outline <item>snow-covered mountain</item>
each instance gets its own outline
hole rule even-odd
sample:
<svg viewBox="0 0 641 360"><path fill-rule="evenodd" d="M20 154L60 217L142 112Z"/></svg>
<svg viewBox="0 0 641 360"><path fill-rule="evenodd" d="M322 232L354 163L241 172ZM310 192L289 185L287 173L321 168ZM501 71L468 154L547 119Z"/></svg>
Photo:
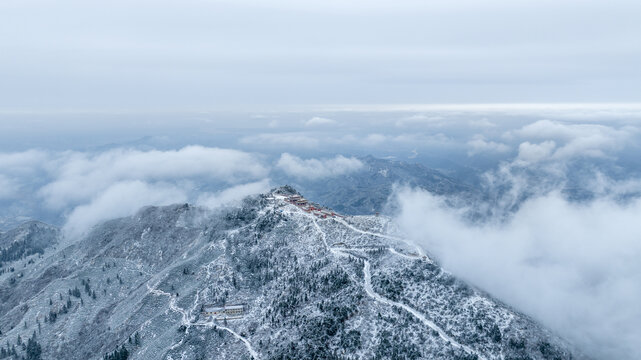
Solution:
<svg viewBox="0 0 641 360"><path fill-rule="evenodd" d="M47 239L46 245L2 261L0 280L0 358L89 359L360 359L566 359L583 357L562 340L523 315L452 276L419 248L405 242L389 218L381 216L341 216L319 205L306 202L291 187L283 187L266 194L245 199L241 205L213 212L186 204L142 209L136 215L103 223L78 242L61 237L57 229L37 222L1 235L0 251L5 255L8 248L25 239ZM235 313L219 314L234 305Z"/></svg>

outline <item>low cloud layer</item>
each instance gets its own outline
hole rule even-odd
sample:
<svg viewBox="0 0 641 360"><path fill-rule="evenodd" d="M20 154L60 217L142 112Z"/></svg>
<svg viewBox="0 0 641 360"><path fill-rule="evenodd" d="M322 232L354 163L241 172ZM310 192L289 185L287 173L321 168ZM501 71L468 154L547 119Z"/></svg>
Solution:
<svg viewBox="0 0 641 360"><path fill-rule="evenodd" d="M551 156L556 146L555 142L551 140L547 140L540 143L531 143L527 140L519 145L519 150L517 160L520 164L527 165L549 159Z"/></svg>
<svg viewBox="0 0 641 360"><path fill-rule="evenodd" d="M251 146L258 146L262 148L266 147L277 148L316 149L321 143L317 137L312 134L306 133L288 132L286 133L265 133L254 135L244 136L239 139L239 141L242 145Z"/></svg>
<svg viewBox="0 0 641 360"><path fill-rule="evenodd" d="M444 199L423 191L404 188L395 195L401 209L396 219L410 238L438 258L444 267L539 320L575 344L587 354L600 359L638 359L641 355L637 342L641 335L641 307L637 306L641 295L641 243L638 236L641 232L641 201L637 200L623 205L607 199L596 200L588 204L570 203L556 191L526 201L507 223L490 221L484 225L471 225L461 218L461 210L447 209Z"/></svg>
<svg viewBox="0 0 641 360"><path fill-rule="evenodd" d="M62 208L68 205L89 200L115 183L122 181L132 181L136 180L149 182L170 181L200 177L232 184L244 180L265 177L269 171L258 158L251 154L235 150L190 146L174 151L145 151L117 149L96 154L78 153L66 154L54 161L60 162L53 174L55 180L42 188L39 192L49 207Z"/></svg>
<svg viewBox="0 0 641 360"><path fill-rule="evenodd" d="M303 179L320 179L328 177L343 175L360 170L364 165L361 161L353 157L348 158L340 155L334 158L324 159L302 159L288 153L283 153L275 166L290 176Z"/></svg>
<svg viewBox="0 0 641 360"><path fill-rule="evenodd" d="M449 270L535 318L573 343L587 354L598 359L636 359L641 357L637 344L641 334L641 308L637 304L641 294L641 245L639 241L641 210L641 185L637 163L628 156L638 151L639 127L631 122L613 120L607 113L588 110L581 112L560 109L553 119L534 119L514 124L484 121L488 126L472 129L476 132L466 144L467 155L474 159L480 156L502 156L495 166L483 169L479 186L489 200L473 204L467 199L459 201L433 195L419 189L400 188L395 195L398 212L396 219L411 238L430 252ZM452 208L445 204L468 203L468 208ZM469 213L480 215L483 220L470 222ZM448 135L454 130L438 129Z"/></svg>
<svg viewBox="0 0 641 360"><path fill-rule="evenodd" d="M505 153L510 151L511 149L508 145L498 142L493 141L489 141L482 135L475 135L473 139L467 142L469 148L468 152L468 156L472 156L481 153Z"/></svg>
<svg viewBox="0 0 641 360"><path fill-rule="evenodd" d="M317 116L310 119L305 122L305 126L309 127L328 126L336 125L337 123L336 121L328 118L320 117Z"/></svg>
<svg viewBox="0 0 641 360"><path fill-rule="evenodd" d="M629 126L617 128L599 124L571 124L555 121L541 120L527 125L522 128L511 133L506 133L507 138L513 134L521 138L545 140L537 149L531 146L523 150L537 151L541 156L537 156L537 160L547 159L558 160L563 160L578 157L606 158L611 153L624 147L638 132L637 128ZM563 143L557 147L555 141Z"/></svg>
<svg viewBox="0 0 641 360"><path fill-rule="evenodd" d="M4 175L0 174L0 200L6 199L10 199L18 195L19 184L17 184L11 179Z"/></svg>
<svg viewBox="0 0 641 360"><path fill-rule="evenodd" d="M302 159L287 153L272 161L267 155L236 150L199 146L187 146L176 150L140 150L125 148L117 148L96 152L30 150L22 152L0 153L0 220L11 222L12 218L17 220L31 217L41 220L63 223L67 235L76 238L81 236L93 226L108 219L131 215L144 206L188 202L211 208L235 204L246 196L268 191L271 185L269 178L273 170L292 178L310 180L342 175L359 169L364 165L357 159L340 156L318 159L314 158Z"/></svg>
<svg viewBox="0 0 641 360"><path fill-rule="evenodd" d="M639 118L641 106L597 106L507 105L409 106L338 109L331 111L272 112L264 115L229 114L238 126L220 129L227 115L201 114L189 123L204 137L221 136L210 141L214 144L222 143L239 149L185 145L198 142L180 136L180 127L172 121L159 122L159 133L133 141L87 149L80 145L69 150L47 150L47 140L33 138L44 148L0 153L0 200L3 204L0 220L30 216L60 223L77 207L95 203L100 196L116 184L139 181L150 186L173 186L180 190L189 201L218 202L226 189L275 178L300 182L352 174L363 167L359 158L336 155L349 154L418 162L485 187L501 204L489 204L489 212L510 208L509 203L517 204L524 193L540 193L559 188L593 188L598 194L613 190L612 186L600 189L613 172L619 184L626 179L633 185L617 186L618 191L639 192L629 174L641 170L630 154L640 151L641 133L635 119ZM59 134L89 138L93 136L76 116L75 122L63 123ZM128 127L131 121L134 129L143 128L144 117L118 118L114 131L136 138ZM37 118L25 117L24 133L41 123ZM14 142L4 134L3 145ZM277 124L278 132L271 128L272 124ZM51 217L39 217L46 211ZM498 188L502 193L491 193ZM484 173L480 179L475 176Z"/></svg>
<svg viewBox="0 0 641 360"><path fill-rule="evenodd" d="M211 208L217 208L223 206L235 204L244 198L251 195L267 192L270 188L270 182L267 178L261 181L244 184L234 186L215 193L204 193L199 196L196 202L199 205Z"/></svg>
<svg viewBox="0 0 641 360"><path fill-rule="evenodd" d="M132 214L140 208L149 205L165 205L179 202L196 201L198 197L210 194L208 189L215 189L220 193L202 204L208 206L227 203L237 196L247 195L265 187L271 167L262 156L237 150L194 146L189 146L176 150L140 150L121 148L95 152L30 150L22 152L0 153L0 199L19 204L9 205L7 209L19 208L22 214L38 217L44 213L59 214L53 218L64 218L66 233L74 238L80 236L94 225L105 220ZM23 208L36 205L35 209Z"/></svg>
<svg viewBox="0 0 641 360"><path fill-rule="evenodd" d="M106 220L131 215L144 206L154 205L159 206L183 202L187 202L188 196L187 191L177 186L166 184L150 184L137 180L118 182L113 184L99 193L87 203L75 207L69 215L65 227L67 236L74 238L80 236L92 226Z"/></svg>

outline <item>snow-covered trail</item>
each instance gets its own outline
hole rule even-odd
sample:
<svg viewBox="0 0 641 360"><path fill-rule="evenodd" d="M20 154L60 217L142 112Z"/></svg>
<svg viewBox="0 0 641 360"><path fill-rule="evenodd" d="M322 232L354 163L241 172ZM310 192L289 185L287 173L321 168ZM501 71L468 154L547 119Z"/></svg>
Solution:
<svg viewBox="0 0 641 360"><path fill-rule="evenodd" d="M222 329L230 333L235 337L241 341L242 341L245 346L253 359L258 360L260 359L259 354L253 348L251 342L230 328L219 324L217 324L212 321L207 323L197 323L192 326L199 326L214 327Z"/></svg>
<svg viewBox="0 0 641 360"><path fill-rule="evenodd" d="M148 286L149 293L159 296L167 296L170 298L169 309L182 315L182 325L185 325L187 329L191 326L206 326L213 327L214 325L218 328L224 329L243 342L250 354L255 360L259 360L258 353L253 348L251 344L247 339L228 327L212 323L190 323L189 318L189 313L176 305L176 297L171 294L158 289L152 288ZM184 343L182 338L181 341L169 348L172 350ZM197 293L195 303L197 303L198 295Z"/></svg>
<svg viewBox="0 0 641 360"><path fill-rule="evenodd" d="M348 223L344 220L340 218L334 217L332 219L337 222L338 222L352 230L359 233L383 238L394 240L404 241L404 239L398 237L377 233L361 230Z"/></svg>
<svg viewBox="0 0 641 360"><path fill-rule="evenodd" d="M420 257L425 257L430 261L429 257L427 257L422 248L417 245L412 243L406 239L398 237L377 233L366 231L359 229L348 223L344 220L339 218L334 217L333 220L339 223L353 231L366 235L374 236L392 240L405 242L415 248ZM387 249L399 256L410 257L399 253L391 248Z"/></svg>
<svg viewBox="0 0 641 360"><path fill-rule="evenodd" d="M182 317L182 325L186 326L186 332L188 332L190 324L189 321L189 316L187 312L183 309L177 306L176 301L177 301L176 297L171 294L155 288L150 287L147 283L148 292L157 296L166 296L170 298L169 306L169 310L179 313ZM169 347L169 350L173 350L182 345L184 341L184 337L181 337L180 342L176 343Z"/></svg>
<svg viewBox="0 0 641 360"><path fill-rule="evenodd" d="M155 288L156 287L150 287L147 283L147 286L148 292L157 296L167 296L170 300L170 305L169 303L170 310L180 313L182 316L183 322L185 321L186 317L186 312L182 309L176 306L175 298L174 298L172 294L166 292Z"/></svg>
<svg viewBox="0 0 641 360"><path fill-rule="evenodd" d="M397 256L398 256L412 260L418 260L420 259L420 255L418 256L409 255L398 252L398 251L391 247L386 248L393 254ZM425 258L429 261L432 261L427 258Z"/></svg>
<svg viewBox="0 0 641 360"><path fill-rule="evenodd" d="M189 325L189 316L187 312L183 309L177 306L176 301L176 297L171 294L155 288L153 288L148 285L147 286L149 293L159 296L167 296L170 300L169 305L169 309L182 315L182 325Z"/></svg>
<svg viewBox="0 0 641 360"><path fill-rule="evenodd" d="M198 291L196 292L193 307L189 310L185 310L177 305L177 296L159 289L157 287L160 282L160 279L152 286L149 285L149 281L153 280L154 278L161 278L167 270L157 274L147 281L146 288L147 286L148 293L158 296L167 296L169 299L169 310L181 314L181 325L185 325L185 332L188 333L191 326L215 326L231 333L235 337L242 341L253 359L258 360L260 359L259 355L253 348L249 340L239 334L230 328L220 325L212 323L192 323L193 318L190 314L194 312L197 308L200 295ZM178 343L172 345L169 349L172 350L183 344L184 340L183 336ZM188 260L187 255L188 249L182 255L183 260L180 264ZM207 269L208 277L211 275L209 267Z"/></svg>
<svg viewBox="0 0 641 360"><path fill-rule="evenodd" d="M402 308L413 315L425 325L437 332L442 339L448 342L453 346L457 348L460 348L467 352L475 355L480 359L485 359L481 354L468 346L458 342L450 336L442 329L437 325L428 319L418 311L403 303L393 301L382 296L374 291L372 286L371 279L370 263L368 260L364 260L364 267L365 289L368 295L378 301L389 305Z"/></svg>
<svg viewBox="0 0 641 360"><path fill-rule="evenodd" d="M450 336L441 328L433 322L428 319L420 312L405 304L388 299L375 292L372 286L371 279L370 262L364 258L364 273L365 283L364 287L367 294L376 301L392 306L400 307L413 315L426 326L437 332L441 338L456 348L462 349L468 353L476 355L480 359L485 360L486 358L480 353L468 346L458 342ZM341 250L351 250L350 248L340 249L329 247L327 241L327 235L318 224L314 215L308 215L319 233L324 244L331 253L338 256L350 256ZM357 232L397 240L397 238L379 234L362 231L348 224L342 220L335 219ZM393 253L400 256L409 257L409 256L401 254L391 248L387 248Z"/></svg>
<svg viewBox="0 0 641 360"><path fill-rule="evenodd" d="M229 332L234 336L243 342L251 356L256 360L259 360L259 356L258 354L253 348L250 342L244 337L237 333L233 330L227 327L218 325L216 326Z"/></svg>

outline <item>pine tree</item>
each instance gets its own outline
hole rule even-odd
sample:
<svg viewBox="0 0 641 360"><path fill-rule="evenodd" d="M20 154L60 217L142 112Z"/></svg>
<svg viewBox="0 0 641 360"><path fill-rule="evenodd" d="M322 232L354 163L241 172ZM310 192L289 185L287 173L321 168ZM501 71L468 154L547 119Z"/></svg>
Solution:
<svg viewBox="0 0 641 360"><path fill-rule="evenodd" d="M105 360L127 360L129 356L129 352L126 347L123 344L118 350L118 348L111 353L106 353L104 357L102 358Z"/></svg>
<svg viewBox="0 0 641 360"><path fill-rule="evenodd" d="M121 350L119 356L120 354L120 360L124 360L128 359L129 355L129 353L125 346L123 345L122 344Z"/></svg>
<svg viewBox="0 0 641 360"><path fill-rule="evenodd" d="M35 331L33 335L28 341L28 343L26 349L26 359L29 360L37 360L41 359L42 350L41 346L36 340L36 336Z"/></svg>

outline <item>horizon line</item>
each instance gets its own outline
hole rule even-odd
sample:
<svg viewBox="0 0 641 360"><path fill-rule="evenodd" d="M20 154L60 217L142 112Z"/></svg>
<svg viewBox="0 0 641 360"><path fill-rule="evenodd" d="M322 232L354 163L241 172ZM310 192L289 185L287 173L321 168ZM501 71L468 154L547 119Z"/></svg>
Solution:
<svg viewBox="0 0 641 360"><path fill-rule="evenodd" d="M471 102L465 103L375 103L329 104L285 105L246 107L238 106L202 108L168 109L141 109L123 108L106 109L72 108L35 110L27 109L0 109L0 115L45 115L68 114L101 114L110 115L143 114L201 114L225 112L235 113L308 112L377 112L438 111L491 111L514 110L578 110L582 109L589 110L641 110L641 101L639 102L498 102L476 103Z"/></svg>

